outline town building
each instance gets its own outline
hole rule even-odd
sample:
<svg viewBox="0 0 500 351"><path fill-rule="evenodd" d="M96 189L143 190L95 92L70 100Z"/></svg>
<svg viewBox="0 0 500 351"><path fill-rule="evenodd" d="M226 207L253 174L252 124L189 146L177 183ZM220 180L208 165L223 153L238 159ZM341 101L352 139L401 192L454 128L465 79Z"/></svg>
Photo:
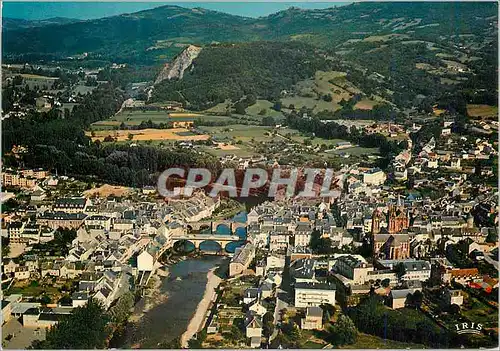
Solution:
<svg viewBox="0 0 500 351"><path fill-rule="evenodd" d="M294 301L295 307L309 307L314 306L318 307L322 304L329 303L327 304L335 305L335 298L336 288L334 284L328 283L296 283L294 287L295 293L295 297Z"/></svg>
<svg viewBox="0 0 500 351"><path fill-rule="evenodd" d="M323 327L322 318L323 320L323 311L320 307L316 307L315 306L311 307L307 307L306 312L306 317L301 319L301 329L306 330L321 330Z"/></svg>

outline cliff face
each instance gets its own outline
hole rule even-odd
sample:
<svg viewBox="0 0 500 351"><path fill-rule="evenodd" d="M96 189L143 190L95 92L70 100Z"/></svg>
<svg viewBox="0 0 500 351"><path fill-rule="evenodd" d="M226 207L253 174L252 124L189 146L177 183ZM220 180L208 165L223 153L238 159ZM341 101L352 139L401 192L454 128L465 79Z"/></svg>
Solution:
<svg viewBox="0 0 500 351"><path fill-rule="evenodd" d="M173 62L166 64L156 79L155 85L166 79L182 79L184 72L192 63L192 62L198 55L201 50L201 47L190 45L185 49L175 58Z"/></svg>

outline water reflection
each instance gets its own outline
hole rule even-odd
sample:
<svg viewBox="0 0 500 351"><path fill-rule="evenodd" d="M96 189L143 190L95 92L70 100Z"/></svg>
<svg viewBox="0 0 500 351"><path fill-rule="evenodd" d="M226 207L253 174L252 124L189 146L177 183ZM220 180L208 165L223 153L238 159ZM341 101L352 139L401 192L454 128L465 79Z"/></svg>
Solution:
<svg viewBox="0 0 500 351"><path fill-rule="evenodd" d="M133 347L150 348L157 348L168 342L182 335L194 313L199 302L202 298L207 281L207 272L222 262L223 258L219 256L204 256L199 258L189 259L170 266L170 276L162 281L160 291L163 296L167 296L167 300L146 312L138 322L128 324L122 336L113 342L111 347L118 348L129 348ZM135 313L140 313L145 306L142 300L135 308Z"/></svg>

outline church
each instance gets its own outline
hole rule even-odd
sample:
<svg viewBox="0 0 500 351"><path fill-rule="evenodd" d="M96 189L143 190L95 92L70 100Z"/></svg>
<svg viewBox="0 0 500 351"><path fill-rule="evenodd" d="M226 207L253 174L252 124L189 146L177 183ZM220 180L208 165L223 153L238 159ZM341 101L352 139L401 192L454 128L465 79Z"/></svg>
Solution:
<svg viewBox="0 0 500 351"><path fill-rule="evenodd" d="M372 213L372 234L373 252L374 258L387 259L405 259L410 257L410 240L409 235L401 232L409 228L409 216L408 212L399 200L397 205L389 205L388 211L387 215L377 209ZM385 222L387 218L387 228L381 226L381 222Z"/></svg>

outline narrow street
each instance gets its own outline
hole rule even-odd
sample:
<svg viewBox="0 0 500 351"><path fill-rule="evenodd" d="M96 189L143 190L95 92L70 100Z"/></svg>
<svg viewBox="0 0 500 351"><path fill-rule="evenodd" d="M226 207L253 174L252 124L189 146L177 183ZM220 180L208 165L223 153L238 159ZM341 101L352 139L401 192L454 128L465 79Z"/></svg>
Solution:
<svg viewBox="0 0 500 351"><path fill-rule="evenodd" d="M274 317L275 327L273 333L270 337L269 342L273 340L278 335L279 327L281 323L281 315L280 311L285 308L289 306L292 301L292 289L290 284L291 282L289 274L290 258L289 256L286 256L285 262L285 266L283 272L282 281L281 286L276 288L276 304L274 313Z"/></svg>

